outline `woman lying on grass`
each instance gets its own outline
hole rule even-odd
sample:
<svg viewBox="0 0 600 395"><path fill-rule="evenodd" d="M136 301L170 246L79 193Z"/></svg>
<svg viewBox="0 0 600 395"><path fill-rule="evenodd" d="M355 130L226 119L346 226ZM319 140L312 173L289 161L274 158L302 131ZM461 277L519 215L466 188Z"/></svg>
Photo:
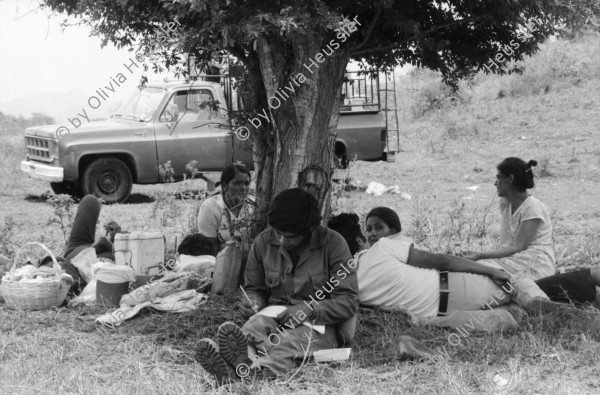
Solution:
<svg viewBox="0 0 600 395"><path fill-rule="evenodd" d="M499 269L481 265L463 258L450 255L430 253L414 247L412 240L400 235L401 225L397 214L389 208L377 207L369 212L366 219L366 228L370 249L364 241L357 216L353 214L342 214L330 220L328 226L342 234L347 241L352 253L369 248L356 254L360 301L362 305L379 306L405 310L414 317L417 323L436 323L436 317L459 311L473 311L507 304L512 301L529 311L536 311L541 308L546 311L554 311L559 305L550 302L544 292L531 279L523 277L514 279L513 283L498 284L497 280L506 281L510 279L509 275ZM499 313L497 317L510 327L516 323L507 314ZM502 326L502 321L495 324Z"/></svg>
<svg viewBox="0 0 600 395"><path fill-rule="evenodd" d="M77 256L80 252L89 247L93 247L98 258L106 258L114 261L113 244L116 233L121 233L121 227L115 221L111 221L103 226L107 234L95 240L95 234L96 228L101 208L100 200L94 195L86 195L79 204L70 235L65 247L61 255L70 260Z"/></svg>
<svg viewBox="0 0 600 395"><path fill-rule="evenodd" d="M528 163L518 158L510 157L505 159L498 165L495 185L501 201L500 206L502 218L501 227L501 245L498 249L482 252L469 251L464 254L466 258L476 261L484 265L502 269L512 275L520 274L536 280L544 279L537 283L551 299L561 301L571 301L577 303L593 301L596 296L596 285L600 285L600 266L591 269L587 268L561 275L555 278L555 260L552 236L552 225L548 210L542 202L529 194L527 190L534 187L534 177L532 169L538 163L532 159Z"/></svg>
<svg viewBox="0 0 600 395"><path fill-rule="evenodd" d="M86 282L80 274L79 271L70 261L85 249L93 246L97 257L106 259L115 260L113 249L114 238L117 233L122 233L121 228L115 221L111 221L103 226L107 235L99 237L96 241L95 232L101 208L100 200L95 195L86 195L80 202L78 206L77 211L69 237L62 253L57 259L63 270L73 277L74 283L69 292L69 296L76 296L82 291L86 284ZM52 265L52 259L48 256L43 259L40 265Z"/></svg>

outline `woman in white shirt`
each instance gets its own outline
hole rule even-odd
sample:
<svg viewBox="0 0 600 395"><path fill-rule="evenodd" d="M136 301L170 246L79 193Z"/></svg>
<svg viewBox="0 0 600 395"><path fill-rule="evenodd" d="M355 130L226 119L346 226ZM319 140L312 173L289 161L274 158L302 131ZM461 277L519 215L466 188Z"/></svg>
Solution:
<svg viewBox="0 0 600 395"><path fill-rule="evenodd" d="M553 275L555 271L555 258L552 237L552 226L550 217L547 207L539 200L526 191L534 187L534 177L532 168L538 164L535 160L525 161L519 158L510 157L503 160L497 167L496 183L497 193L501 199L500 206L502 216L501 229L501 246L495 250L480 252L468 251L463 255L467 258L488 266L502 269L512 275L519 273L536 280Z"/></svg>
<svg viewBox="0 0 600 395"><path fill-rule="evenodd" d="M241 164L233 164L223 169L220 181L222 192L207 199L203 202L200 208L197 221L199 233L209 239L213 248L214 256L228 244L235 242L242 244L245 238L244 232L250 232L249 222L253 220L254 201L249 197L250 173L247 167ZM245 250L247 246L240 245Z"/></svg>

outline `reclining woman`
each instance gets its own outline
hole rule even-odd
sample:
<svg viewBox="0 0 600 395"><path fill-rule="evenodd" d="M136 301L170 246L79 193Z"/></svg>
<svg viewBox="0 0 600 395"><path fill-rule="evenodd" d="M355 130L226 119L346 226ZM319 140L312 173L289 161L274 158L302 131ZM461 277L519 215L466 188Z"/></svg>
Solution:
<svg viewBox="0 0 600 395"><path fill-rule="evenodd" d="M232 164L223 169L220 179L222 193L214 195L203 202L200 208L197 220L198 229L200 234L209 238L212 246L212 255L216 256L218 252L224 249L226 245L236 241L243 241L241 228L248 225L243 223L252 220L255 205L249 194L249 188L251 180L250 172L244 164Z"/></svg>
<svg viewBox="0 0 600 395"><path fill-rule="evenodd" d="M85 286L86 282L80 274L78 270L70 261L78 255L84 250L90 247L94 248L97 257L115 261L113 246L115 235L122 232L119 224L112 220L103 225L106 235L99 237L96 241L96 228L101 208L100 200L94 195L88 194L80 201L69 237L63 251L57 259L63 270L73 277L74 282L69 292L69 296L77 296ZM52 265L52 259L48 256L40 261L40 265Z"/></svg>
<svg viewBox="0 0 600 395"><path fill-rule="evenodd" d="M553 300L570 301L581 303L594 300L596 296L595 284L600 283L600 266L590 269L582 269L562 275L557 278L551 278L555 273L555 259L552 235L552 226L548 208L539 200L526 191L535 186L532 168L538 164L534 159L526 163L521 158L509 157L498 164L495 185L500 198L501 222L501 246L496 250L479 252L469 251L463 255L467 258L487 266L504 269L510 275L521 274L536 280L545 279L538 283ZM568 291L556 286L557 282L564 286L568 285Z"/></svg>
<svg viewBox="0 0 600 395"><path fill-rule="evenodd" d="M98 258L105 258L115 261L113 249L114 238L117 233L121 233L121 228L119 224L112 220L103 226L107 234L95 240L95 234L96 228L101 208L100 200L94 195L86 195L79 203L77 211L69 238L61 255L68 260L72 259L78 255L81 251L89 247L93 247Z"/></svg>
<svg viewBox="0 0 600 395"><path fill-rule="evenodd" d="M439 317L456 312L474 311L508 304L512 301L529 311L535 311L541 308L552 311L555 307L541 290L531 279L522 277L509 284L510 275L500 269L482 265L464 258L450 255L431 253L414 247L412 240L400 235L401 227L400 220L394 211L385 207L376 207L368 213L366 219L366 228L370 248L356 254L360 304L371 306L379 306L403 310L410 314L415 323L438 323ZM350 230L340 228L338 219L334 218L328 223L335 230L340 229L353 248L367 247L359 240L363 237L357 222ZM517 321L506 311L494 311L488 313L496 320L492 328L515 326Z"/></svg>
<svg viewBox="0 0 600 395"><path fill-rule="evenodd" d="M511 298L506 298L499 293L497 285L482 276L466 273L448 273L447 281L442 281L437 286L437 280L418 267L432 268L438 270L459 271L464 270L473 273L492 275L475 262L458 267L453 256L442 254L433 254L414 248L411 240L400 235L401 226L397 214L389 208L379 207L372 210L367 216L367 234L372 245L368 253L359 251L370 248L360 229L359 220L357 214L342 214L331 219L328 226L342 234L347 241L352 253L359 253L357 257L359 261L357 270L361 303L369 305L384 306L392 308L403 308L422 319L433 318L433 313L423 314L427 298L434 300L440 289L446 287L449 291L446 313L479 309L486 306L493 307L505 304L514 299L523 306L537 309L541 305L550 311L559 306L545 302L545 290L550 286L569 289L572 283L568 274L558 275L537 281L537 287L528 279L521 279L515 282L516 290ZM591 283L593 291L600 282L596 279L588 279L586 283ZM512 285L504 285L501 291L512 291ZM575 288L585 288L585 284L573 284ZM435 292L429 292L423 288L433 288ZM443 297L444 293L440 293L440 303ZM433 312L434 301L429 310ZM410 269L405 265L415 265ZM424 258L429 262L421 262Z"/></svg>

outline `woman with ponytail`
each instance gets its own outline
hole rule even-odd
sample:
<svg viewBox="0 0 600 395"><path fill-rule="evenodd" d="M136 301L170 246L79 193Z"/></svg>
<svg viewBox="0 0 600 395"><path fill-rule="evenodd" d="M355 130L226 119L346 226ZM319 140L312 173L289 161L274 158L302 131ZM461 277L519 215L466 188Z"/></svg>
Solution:
<svg viewBox="0 0 600 395"><path fill-rule="evenodd" d="M535 160L525 161L519 158L510 157L505 159L498 165L495 185L497 189L497 193L501 200L500 205L502 218L501 227L501 246L495 250L480 252L469 251L465 253L465 257L479 262L486 265L502 269L512 275L519 273L534 280L553 275L555 271L555 258L552 237L552 226L549 213L546 205L526 191L534 187L534 177L532 168L538 164Z"/></svg>

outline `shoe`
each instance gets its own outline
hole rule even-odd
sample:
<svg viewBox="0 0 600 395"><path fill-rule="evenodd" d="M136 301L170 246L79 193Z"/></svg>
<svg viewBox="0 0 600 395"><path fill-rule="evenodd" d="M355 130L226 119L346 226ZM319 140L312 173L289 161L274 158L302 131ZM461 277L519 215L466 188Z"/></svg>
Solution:
<svg viewBox="0 0 600 395"><path fill-rule="evenodd" d="M402 335L400 338L399 348L400 350L400 361L411 360L423 360L430 359L434 355L432 351L428 349L425 345L416 339L406 335Z"/></svg>
<svg viewBox="0 0 600 395"><path fill-rule="evenodd" d="M503 309L509 312L513 317L518 324L519 324L524 320L527 315L527 312L520 306L515 303L510 303L510 304L502 306L500 306L494 309Z"/></svg>
<svg viewBox="0 0 600 395"><path fill-rule="evenodd" d="M567 305L563 303L554 302L546 298L540 297L534 297L524 306L525 310L529 313L534 314L550 314L555 313L559 311L565 310Z"/></svg>
<svg viewBox="0 0 600 395"><path fill-rule="evenodd" d="M217 341L219 346L220 354L226 362L237 370L238 365L244 364L248 367L252 365L252 361L248 356L248 342L246 336L236 324L232 322L225 322L219 326L217 333Z"/></svg>
<svg viewBox="0 0 600 395"><path fill-rule="evenodd" d="M227 363L219 353L219 345L211 339L205 338L198 341L196 348L197 358L201 365L206 371L215 376L219 384L221 384L231 379L231 375Z"/></svg>

